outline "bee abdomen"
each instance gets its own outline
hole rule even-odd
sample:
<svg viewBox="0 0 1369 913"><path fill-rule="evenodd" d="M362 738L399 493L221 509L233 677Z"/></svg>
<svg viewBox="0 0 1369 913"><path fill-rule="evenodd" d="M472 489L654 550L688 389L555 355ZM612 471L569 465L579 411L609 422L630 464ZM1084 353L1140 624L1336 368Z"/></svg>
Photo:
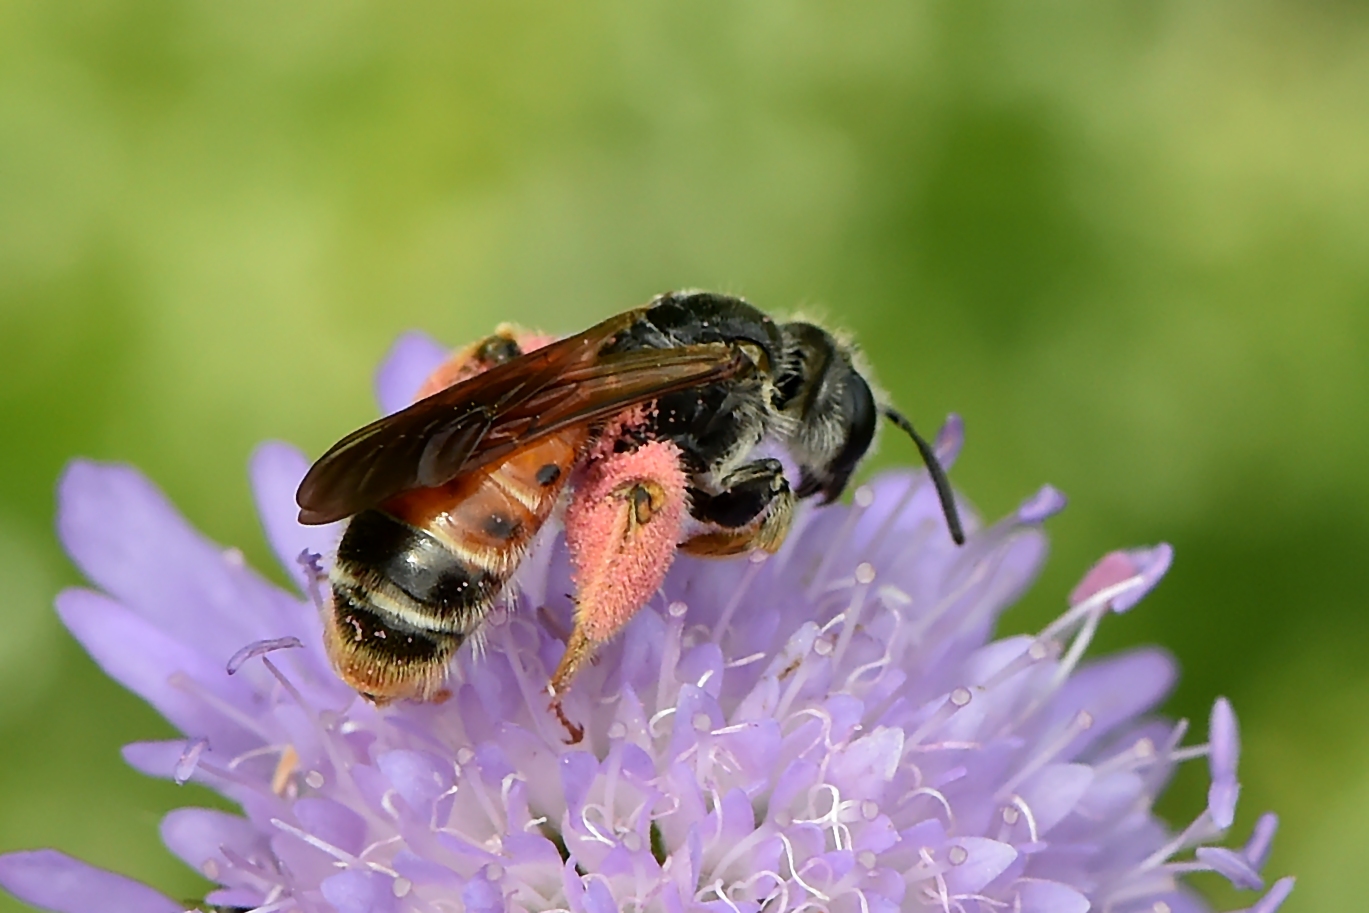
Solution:
<svg viewBox="0 0 1369 913"><path fill-rule="evenodd" d="M377 608L367 593L360 588L341 585L333 588L334 608L339 636L355 649L366 650L371 649L383 654L386 663L411 665L444 662L464 640L464 635L433 631L414 627Z"/></svg>
<svg viewBox="0 0 1369 913"><path fill-rule="evenodd" d="M465 634L440 632L414 627L380 605L374 592L345 582L335 576L333 584L333 610L324 618L324 640L329 655L342 679L369 700L381 705L400 698L432 699L438 695L449 661L464 640Z"/></svg>
<svg viewBox="0 0 1369 913"><path fill-rule="evenodd" d="M367 592L369 601L382 616L389 616L416 629L463 635L474 628L505 582L505 576L471 563L433 536L379 510L367 510L356 516L350 523L339 547L333 582L335 589L352 587Z"/></svg>

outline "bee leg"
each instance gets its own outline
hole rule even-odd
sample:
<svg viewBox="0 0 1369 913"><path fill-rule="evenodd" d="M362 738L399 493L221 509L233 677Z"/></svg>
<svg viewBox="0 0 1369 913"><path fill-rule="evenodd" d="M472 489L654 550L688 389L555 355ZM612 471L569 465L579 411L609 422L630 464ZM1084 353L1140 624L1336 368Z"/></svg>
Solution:
<svg viewBox="0 0 1369 913"><path fill-rule="evenodd" d="M747 553L758 548L774 554L782 544L792 523L795 500L779 460L764 459L742 465L725 479L723 491L717 495L691 488L691 513L696 519L720 528L689 538L680 548L690 554L709 557L724 557Z"/></svg>
<svg viewBox="0 0 1369 913"><path fill-rule="evenodd" d="M564 641L568 640L570 633L551 612L547 606L543 605L538 608L536 613L539 624L557 639ZM569 593L566 598L572 598Z"/></svg>
<svg viewBox="0 0 1369 913"><path fill-rule="evenodd" d="M589 466L566 511L566 533L577 590L574 626L561 660L548 685L552 710L565 725L573 743L583 737L583 729L567 721L560 703L575 676L593 657L598 647L615 636L660 586L673 559L686 512L686 479L678 448L671 442L652 441L634 450L605 457Z"/></svg>

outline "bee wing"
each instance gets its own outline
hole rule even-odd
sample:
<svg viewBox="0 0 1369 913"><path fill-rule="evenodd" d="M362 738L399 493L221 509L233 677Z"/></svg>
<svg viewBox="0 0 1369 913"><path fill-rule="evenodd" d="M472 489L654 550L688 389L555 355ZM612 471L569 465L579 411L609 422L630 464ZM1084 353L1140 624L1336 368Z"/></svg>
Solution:
<svg viewBox="0 0 1369 913"><path fill-rule="evenodd" d="M339 441L312 466L297 490L300 523L321 524L347 517L410 489L438 487L459 475L499 459L529 443L570 426L605 420L626 408L683 389L731 378L752 368L751 360L735 348L720 343L599 355L600 351L613 334L629 325L636 312L629 312L582 333L510 360L362 428Z"/></svg>

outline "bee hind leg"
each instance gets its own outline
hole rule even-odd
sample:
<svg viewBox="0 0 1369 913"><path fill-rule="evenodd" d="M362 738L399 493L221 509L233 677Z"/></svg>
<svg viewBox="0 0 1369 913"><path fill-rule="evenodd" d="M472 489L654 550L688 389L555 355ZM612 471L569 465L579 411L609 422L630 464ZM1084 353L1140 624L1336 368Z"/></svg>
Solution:
<svg viewBox="0 0 1369 913"><path fill-rule="evenodd" d="M686 512L686 480L677 446L668 442L652 441L632 451L612 454L590 465L566 512L566 534L577 588L574 626L561 660L548 685L552 710L567 728L573 744L583 736L583 729L567 721L560 702L575 676L592 659L598 647L616 635L659 588L672 561Z"/></svg>

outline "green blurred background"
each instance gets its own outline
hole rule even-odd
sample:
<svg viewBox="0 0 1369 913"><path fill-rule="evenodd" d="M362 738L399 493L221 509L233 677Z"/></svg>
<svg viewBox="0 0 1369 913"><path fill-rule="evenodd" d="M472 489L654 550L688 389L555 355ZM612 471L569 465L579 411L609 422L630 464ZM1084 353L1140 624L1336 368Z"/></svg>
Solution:
<svg viewBox="0 0 1369 913"><path fill-rule="evenodd" d="M255 441L283 437L314 453L373 414L371 371L398 331L418 326L455 345L508 318L566 333L676 286L742 293L766 309L817 311L857 333L891 395L928 431L952 408L965 414L970 438L954 480L991 517L1049 480L1071 495L1043 580L1003 625L1012 633L1042 625L1089 563L1110 548L1169 540L1178 551L1172 575L1135 613L1106 622L1103 649L1158 640L1178 654L1184 677L1167 710L1193 719L1200 739L1215 695L1233 698L1245 731L1240 840L1261 809L1284 816L1270 872L1301 875L1288 911L1356 909L1369 888L1369 672L1363 566L1369 547L1369 387L1369 8L1350 2L782 3L299 3L276 0L98 0L73 3L0 1L0 428L0 851L50 844L189 898L204 886L158 845L156 822L173 805L211 802L206 792L143 779L122 766L120 744L170 734L153 713L106 680L54 620L52 594L78 579L51 534L54 477L75 454L138 464L210 535L271 566L249 500L243 465ZM1207 780L1200 763L1182 774L1161 809L1176 822L1200 808ZM889 436L877 464L910 463L913 449ZM1213 882L1201 882L1228 906L1245 905Z"/></svg>

